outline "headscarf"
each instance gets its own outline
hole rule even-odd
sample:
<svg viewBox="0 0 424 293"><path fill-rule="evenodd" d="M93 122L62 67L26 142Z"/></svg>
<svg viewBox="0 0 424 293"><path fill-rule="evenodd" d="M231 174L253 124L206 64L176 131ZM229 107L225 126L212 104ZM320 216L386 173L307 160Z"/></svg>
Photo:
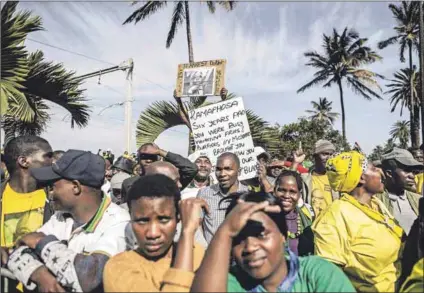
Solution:
<svg viewBox="0 0 424 293"><path fill-rule="evenodd" d="M328 159L326 166L329 182L332 189L338 192L343 192L348 193L356 188L360 180L361 176L366 170L368 166L367 158L363 154L356 151L352 151L348 152L344 152L335 155Z"/></svg>

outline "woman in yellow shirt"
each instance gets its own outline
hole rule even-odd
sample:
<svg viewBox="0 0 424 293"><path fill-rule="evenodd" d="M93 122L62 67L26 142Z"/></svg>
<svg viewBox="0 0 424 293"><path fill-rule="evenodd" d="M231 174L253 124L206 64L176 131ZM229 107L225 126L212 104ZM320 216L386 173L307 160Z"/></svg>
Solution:
<svg viewBox="0 0 424 293"><path fill-rule="evenodd" d="M398 226L393 217L381 202L374 195L383 191L384 187L382 180L382 171L369 163L364 155L355 151L338 154L327 161L327 173L332 189L342 193L342 197L331 205L316 221L312 227L314 234L315 253L340 266L351 281L358 292L394 292L396 288L395 284L400 273L399 266L399 257L401 245L401 239L404 234L402 228Z"/></svg>

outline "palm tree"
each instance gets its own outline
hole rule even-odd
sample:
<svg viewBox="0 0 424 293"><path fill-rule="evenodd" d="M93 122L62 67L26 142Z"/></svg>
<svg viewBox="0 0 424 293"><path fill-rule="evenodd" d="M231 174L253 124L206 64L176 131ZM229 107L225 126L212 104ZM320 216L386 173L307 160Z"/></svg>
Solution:
<svg viewBox="0 0 424 293"><path fill-rule="evenodd" d="M378 47L382 49L397 43L400 45L399 57L401 62L405 62L405 57L404 55L406 47L408 49L409 69L412 73L413 69L413 49L419 49L419 2L402 1L398 6L394 4L389 4L389 8L394 16L397 25L394 28L396 35L391 37L386 40L379 42ZM419 124L412 123L412 120L415 120L415 103L416 99L412 96L414 92L410 91L409 103L411 103L411 109L413 109L411 113L411 142L413 147L418 147L419 143ZM413 137L412 133L418 134L418 137ZM414 81L410 78L411 88Z"/></svg>
<svg viewBox="0 0 424 293"><path fill-rule="evenodd" d="M398 140L401 148L405 149L408 147L410 128L410 122L405 120L403 121L398 121L394 124L393 125L390 131L390 135L393 140L393 141Z"/></svg>
<svg viewBox="0 0 424 293"><path fill-rule="evenodd" d="M314 75L314 79L301 87L297 92L299 93L314 86L323 84L324 89L336 83L339 89L342 119L342 131L343 137L346 141L346 131L344 99L342 82L345 81L350 88L357 94L368 100L374 98L383 99L373 88L382 91L375 78L378 77L382 78L382 76L368 70L360 68L361 66L373 63L378 60L383 59L378 54L369 47L363 45L367 42L367 38L360 38L358 33L352 29L346 27L340 35L335 28L331 36L323 35L323 42L324 54L320 54L315 51L306 52L304 56L309 58L309 62L305 64L318 70Z"/></svg>
<svg viewBox="0 0 424 293"><path fill-rule="evenodd" d="M166 42L166 48L170 48L173 40L178 29L183 23L184 19L186 26L186 33L188 46L189 60L190 63L194 62L193 46L192 42L190 18L189 3L188 1L175 1L174 4L174 8L171 23ZM130 23L134 22L135 25L140 21L144 20L148 17L167 5L167 1L147 1L143 6L136 10L125 20L124 25ZM222 6L228 11L233 10L235 5L235 1L206 1L210 12L214 13L216 9L216 3ZM137 3L136 0L133 5Z"/></svg>
<svg viewBox="0 0 424 293"><path fill-rule="evenodd" d="M335 112L331 112L332 110L332 102L328 101L326 97L322 98L319 98L319 102L311 101L312 107L313 105L313 110L306 110L307 113L311 114L310 119L313 120L323 121L327 121L331 124L333 124L336 118L338 118L339 114Z"/></svg>
<svg viewBox="0 0 424 293"><path fill-rule="evenodd" d="M50 118L48 101L63 107L68 111L71 117L71 128L76 124L81 127L88 125L89 115L89 107L85 104L86 100L80 87L82 83L74 79L74 73L66 70L62 64L56 64L44 60L44 55L40 50L28 55L23 43L28 33L34 31L42 29L40 18L32 16L28 11L15 13L18 2L6 2L2 9L2 40L1 47L2 69L2 94L1 99L7 106L1 118L1 124L5 132L5 142L16 135L35 134L40 134L45 130Z"/></svg>
<svg viewBox="0 0 424 293"><path fill-rule="evenodd" d="M420 88L419 83L419 74L414 65L412 69L406 68L400 70L394 74L394 79L388 80L392 83L386 85L388 89L384 94L391 94L390 100L392 107L390 112L394 112L399 105L400 107L400 115L402 116L404 107L405 108L409 109L410 115L410 133L412 146L419 147L419 127L420 119L420 100L418 94ZM411 86L411 81L412 83L412 89Z"/></svg>
<svg viewBox="0 0 424 293"><path fill-rule="evenodd" d="M181 125L185 125L190 128L189 122L179 113L180 108L175 102L163 101L157 101L145 109L140 115L136 128L136 135L137 145L141 145L148 142L152 142L164 131L175 126ZM267 122L255 114L250 110L246 111L251 133L255 146L260 146L267 147L272 144L273 146L279 143L278 133L270 129ZM193 109L211 104L202 99L193 99L191 103L187 103L187 109ZM193 140L190 140L190 149L194 149ZM236 97L234 94L230 94L226 97L229 99Z"/></svg>
<svg viewBox="0 0 424 293"><path fill-rule="evenodd" d="M32 32L42 30L41 18L37 16L32 16L29 11L15 13L18 2L6 2L2 8L1 13L1 35L2 39L1 46L1 83L0 110L2 115L8 110L10 114L18 116L25 121L29 121L33 118L34 114L29 104L21 90L23 87L22 83L24 82L29 70L27 60L27 52L25 49L24 42L28 34Z"/></svg>

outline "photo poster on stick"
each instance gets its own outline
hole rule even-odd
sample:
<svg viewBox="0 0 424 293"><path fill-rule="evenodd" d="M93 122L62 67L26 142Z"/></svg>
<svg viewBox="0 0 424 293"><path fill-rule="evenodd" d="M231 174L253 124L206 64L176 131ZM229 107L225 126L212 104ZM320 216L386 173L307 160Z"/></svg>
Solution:
<svg viewBox="0 0 424 293"><path fill-rule="evenodd" d="M196 62L178 65L177 84L176 89L178 97L216 96L219 96L221 89L225 87L225 72L226 60L222 59L215 60Z"/></svg>
<svg viewBox="0 0 424 293"><path fill-rule="evenodd" d="M204 155L208 157L215 168L217 159L220 154L227 152L235 153L239 158L241 164L239 174L239 180L244 180L257 177L257 159L254 152L254 146L242 97L232 99L217 103L189 111L189 118L191 125L196 151L197 157Z"/></svg>

